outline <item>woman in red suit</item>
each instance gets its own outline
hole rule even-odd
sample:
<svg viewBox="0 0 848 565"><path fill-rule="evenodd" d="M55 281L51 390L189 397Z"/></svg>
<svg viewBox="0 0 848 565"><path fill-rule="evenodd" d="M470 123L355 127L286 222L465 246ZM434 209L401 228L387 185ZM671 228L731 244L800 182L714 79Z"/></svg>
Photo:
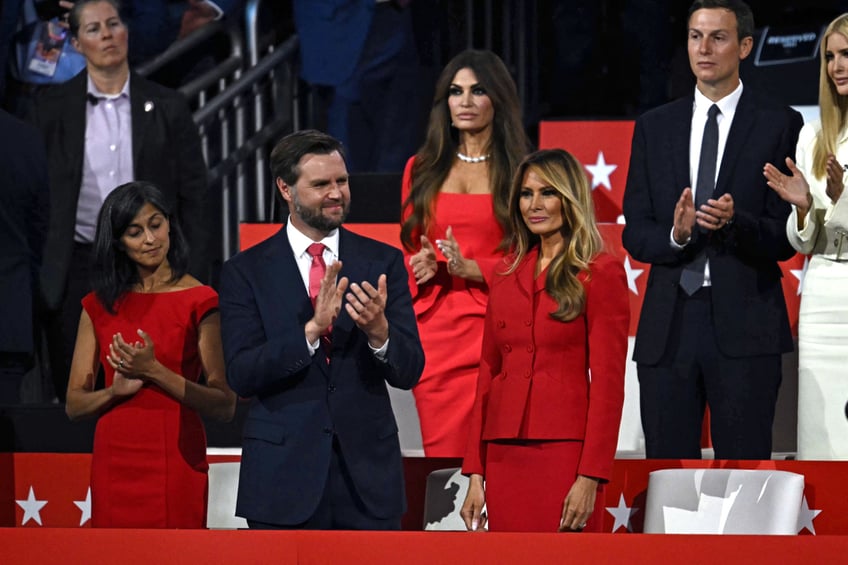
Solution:
<svg viewBox="0 0 848 565"><path fill-rule="evenodd" d="M425 143L405 167L402 192L403 212L401 238L405 249L414 306L426 359L425 371L414 391L421 427L424 449L427 456L461 457L464 451L468 419L472 407L487 296L489 274L503 255L501 249L507 217L509 183L516 166L529 147L520 116L520 106L516 88L503 62L491 52L468 50L454 57L445 67L437 83Z"/></svg>
<svg viewBox="0 0 848 565"><path fill-rule="evenodd" d="M462 473L470 475L470 486L460 514L471 531L487 525L482 509L486 502L493 531L601 531L603 515L603 485L610 477L616 447L623 400L629 314L628 291L622 262L603 252L603 244L595 220L590 188L580 163L564 150L545 150L530 154L519 166L510 191L509 220L516 237L514 251L494 273L486 317L477 390Z"/></svg>
<svg viewBox="0 0 848 565"><path fill-rule="evenodd" d="M234 414L236 397L226 384L221 343L217 293L186 273L189 252L181 231L166 206L161 192L148 182L131 182L117 188L108 195L99 213L94 244L93 292L85 295L68 386L66 410L71 419L98 416L91 467L92 521L93 527L204 528L206 523L207 471L205 432L199 413L227 422ZM101 366L105 369L105 388L95 390L95 378Z"/></svg>

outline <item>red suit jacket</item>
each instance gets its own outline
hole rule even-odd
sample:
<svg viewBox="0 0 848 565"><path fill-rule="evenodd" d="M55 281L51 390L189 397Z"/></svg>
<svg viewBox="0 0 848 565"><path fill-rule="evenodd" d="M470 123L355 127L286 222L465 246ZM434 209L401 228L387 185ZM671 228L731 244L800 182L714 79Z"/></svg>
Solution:
<svg viewBox="0 0 848 565"><path fill-rule="evenodd" d="M539 248L533 248L515 271L508 275L496 274L491 282L478 384L463 472L484 474L486 442L499 439L555 440L582 440L584 445L577 473L606 480L610 477L617 442L624 392L624 379L629 327L629 299L625 273L621 261L606 254L599 255L590 266L591 275L580 274L586 293L586 306L583 314L565 324L548 315L557 309L556 301L544 290L544 273L535 282L534 271Z"/></svg>

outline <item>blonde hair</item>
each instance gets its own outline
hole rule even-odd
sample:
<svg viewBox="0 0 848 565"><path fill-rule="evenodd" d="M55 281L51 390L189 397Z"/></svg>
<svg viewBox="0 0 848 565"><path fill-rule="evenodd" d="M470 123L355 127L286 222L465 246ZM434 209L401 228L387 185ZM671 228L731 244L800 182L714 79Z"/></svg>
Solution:
<svg viewBox="0 0 848 565"><path fill-rule="evenodd" d="M828 75L827 68L828 63L826 59L827 41L830 36L837 33L848 39L848 12L833 20L826 29L820 45L820 73L819 100L821 129L817 136L813 154L813 165L812 170L815 177L821 179L826 175L826 163L829 155L836 153L836 147L839 136L846 126L846 111L848 111L848 96L843 96L838 93L835 85Z"/></svg>
<svg viewBox="0 0 848 565"><path fill-rule="evenodd" d="M590 186L581 164L573 155L561 149L549 149L534 152L524 158L517 168L510 191L509 214L510 226L514 235L513 261L506 273L514 272L532 247L540 242L540 238L529 230L523 218L519 204L525 177L532 170L541 180L559 193L562 206L563 224L561 228L565 243L564 251L550 263L545 283L545 290L558 304L558 309L550 314L553 318L565 322L570 321L582 314L585 308L585 291L578 277L581 272L588 272L590 263L603 247L603 242L596 222Z"/></svg>

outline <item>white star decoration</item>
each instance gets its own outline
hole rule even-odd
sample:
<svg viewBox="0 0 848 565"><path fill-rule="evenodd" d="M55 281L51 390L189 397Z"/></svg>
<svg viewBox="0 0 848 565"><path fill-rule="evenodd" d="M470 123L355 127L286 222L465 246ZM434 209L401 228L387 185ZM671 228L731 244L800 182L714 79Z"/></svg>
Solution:
<svg viewBox="0 0 848 565"><path fill-rule="evenodd" d="M632 267L629 260L629 256L625 256L624 261L624 265L626 273L628 287L630 291L634 294L638 296L639 294L638 289L636 283L636 279L641 276L645 269L636 269Z"/></svg>
<svg viewBox="0 0 848 565"><path fill-rule="evenodd" d="M812 521L823 511L819 509L810 509L808 503L807 498L805 495L802 500L802 504L799 511L798 526L797 532L800 533L803 529L807 529L814 535L816 535L815 529Z"/></svg>
<svg viewBox="0 0 848 565"><path fill-rule="evenodd" d="M605 161L604 155L602 151L599 151L595 165L584 165L592 176L592 189L594 190L597 186L602 185L608 190L612 190L610 179L610 174L617 169L617 165L612 164L608 165Z"/></svg>
<svg viewBox="0 0 848 565"><path fill-rule="evenodd" d="M621 527L625 527L628 531L632 531L631 518L640 508L630 507L626 505L624 497L622 493L617 507L606 507L607 512L613 515L614 519L614 524L611 531L614 533Z"/></svg>
<svg viewBox="0 0 848 565"><path fill-rule="evenodd" d="M79 525L82 526L91 519L91 490L92 489L88 488L87 493L85 500L79 501L74 501L74 504L80 509L81 513L80 521Z"/></svg>
<svg viewBox="0 0 848 565"><path fill-rule="evenodd" d="M797 278L799 282L797 291L796 295L801 295L803 286L803 282L808 268L809 262L809 257L805 257L803 265L801 269L794 269L790 270L791 274L796 278Z"/></svg>
<svg viewBox="0 0 848 565"><path fill-rule="evenodd" d="M21 525L26 525L29 520L34 520L38 525L42 525L42 521L40 515L40 510L47 504L47 500L37 500L32 486L30 486L27 500L16 500L16 503L24 510L24 514Z"/></svg>

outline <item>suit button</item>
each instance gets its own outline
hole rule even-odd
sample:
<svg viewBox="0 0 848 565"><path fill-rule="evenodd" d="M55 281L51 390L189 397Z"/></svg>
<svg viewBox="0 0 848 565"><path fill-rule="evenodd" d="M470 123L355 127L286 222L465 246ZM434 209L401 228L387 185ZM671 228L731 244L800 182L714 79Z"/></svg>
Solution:
<svg viewBox="0 0 848 565"><path fill-rule="evenodd" d="M531 375L531 371L530 370L526 370L524 373L524 377L527 379L529 379Z"/></svg>
<svg viewBox="0 0 848 565"><path fill-rule="evenodd" d="M534 351L534 347L532 345L528 345L526 349L527 349L527 352L532 353Z"/></svg>
<svg viewBox="0 0 848 565"><path fill-rule="evenodd" d="M333 393L336 391L336 386L334 385L329 385L328 388L328 392Z"/></svg>
<svg viewBox="0 0 848 565"><path fill-rule="evenodd" d="M504 328L505 326L505 322L502 320L498 320L497 322L497 326L500 328Z"/></svg>
<svg viewBox="0 0 848 565"><path fill-rule="evenodd" d="M530 319L524 321L525 326L529 326L528 327L532 325L532 320L528 320Z"/></svg>
<svg viewBox="0 0 848 565"><path fill-rule="evenodd" d="M505 344L504 347L504 351L506 352L510 352L512 348L511 347L509 344Z"/></svg>
<svg viewBox="0 0 848 565"><path fill-rule="evenodd" d="M332 434L333 430L331 428L327 427L326 427L322 429L325 434Z"/></svg>

